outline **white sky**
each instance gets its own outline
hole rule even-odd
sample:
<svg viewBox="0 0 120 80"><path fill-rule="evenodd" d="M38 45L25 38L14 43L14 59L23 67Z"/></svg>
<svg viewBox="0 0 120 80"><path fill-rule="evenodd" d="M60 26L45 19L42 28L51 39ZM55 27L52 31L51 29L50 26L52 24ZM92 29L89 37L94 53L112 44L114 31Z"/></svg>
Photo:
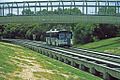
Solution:
<svg viewBox="0 0 120 80"><path fill-rule="evenodd" d="M16 2L29 1L49 1L47 0L0 0L0 2ZM100 0L103 1L110 1L108 0ZM112 0L115 1L120 1L118 0ZM53 0L48 0L51 1ZM63 1L64 1L65 0L63 0Z"/></svg>
<svg viewBox="0 0 120 80"><path fill-rule="evenodd" d="M16 2L29 1L49 1L47 0L0 0L0 2Z"/></svg>

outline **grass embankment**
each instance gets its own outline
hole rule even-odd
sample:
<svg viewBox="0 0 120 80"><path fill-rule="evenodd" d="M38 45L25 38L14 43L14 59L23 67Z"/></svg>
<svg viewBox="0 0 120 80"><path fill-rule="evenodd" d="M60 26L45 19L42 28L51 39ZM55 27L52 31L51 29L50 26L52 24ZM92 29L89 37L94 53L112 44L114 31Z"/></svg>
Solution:
<svg viewBox="0 0 120 80"><path fill-rule="evenodd" d="M94 50L99 51L105 52L109 53L118 54L120 55L120 37L115 37L117 38L112 38L103 40L96 42L89 43L84 45L76 45L77 47L82 48Z"/></svg>
<svg viewBox="0 0 120 80"><path fill-rule="evenodd" d="M90 74L79 70L65 64L55 60L47 57L31 50L23 47L7 43L0 42L0 80L101 80L101 79Z"/></svg>

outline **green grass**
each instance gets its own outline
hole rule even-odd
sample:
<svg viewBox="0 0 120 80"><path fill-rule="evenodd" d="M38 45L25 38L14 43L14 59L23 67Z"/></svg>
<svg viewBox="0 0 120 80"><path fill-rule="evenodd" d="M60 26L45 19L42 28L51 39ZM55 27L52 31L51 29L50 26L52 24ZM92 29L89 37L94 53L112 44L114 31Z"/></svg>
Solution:
<svg viewBox="0 0 120 80"><path fill-rule="evenodd" d="M83 45L75 45L80 48L90 49L94 50L99 51L110 53L116 54L120 54L120 37L115 37L117 38L113 38L97 41L99 42L94 42Z"/></svg>
<svg viewBox="0 0 120 80"><path fill-rule="evenodd" d="M81 71L70 66L63 63L47 57L31 50L23 47L7 43L1 42L0 43L0 80L10 80L8 79L15 80L29 80L31 78L37 80L42 79L55 80L103 80L99 78L88 73ZM26 74L27 74L27 76L23 76Z"/></svg>

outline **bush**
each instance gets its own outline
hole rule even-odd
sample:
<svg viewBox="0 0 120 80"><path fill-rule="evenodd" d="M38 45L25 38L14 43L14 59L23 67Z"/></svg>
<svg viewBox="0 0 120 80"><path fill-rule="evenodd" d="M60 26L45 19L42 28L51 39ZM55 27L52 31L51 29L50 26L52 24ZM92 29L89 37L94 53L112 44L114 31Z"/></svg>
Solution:
<svg viewBox="0 0 120 80"><path fill-rule="evenodd" d="M118 26L110 24L101 24L97 25L97 26L94 31L93 34L93 35L98 37L98 39L104 39L109 38L116 37L119 31L118 30Z"/></svg>

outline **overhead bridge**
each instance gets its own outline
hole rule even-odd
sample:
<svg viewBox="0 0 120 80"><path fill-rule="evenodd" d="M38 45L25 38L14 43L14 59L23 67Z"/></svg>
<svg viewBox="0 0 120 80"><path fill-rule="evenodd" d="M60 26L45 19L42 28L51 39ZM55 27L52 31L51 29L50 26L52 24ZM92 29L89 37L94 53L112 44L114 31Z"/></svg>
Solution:
<svg viewBox="0 0 120 80"><path fill-rule="evenodd" d="M0 24L13 23L100 23L115 24L120 24L120 17L114 16L71 16L69 15L65 16L61 16L57 15L59 16L53 15L49 16L20 16L6 17L8 16L4 17L0 17Z"/></svg>
<svg viewBox="0 0 120 80"><path fill-rule="evenodd" d="M47 1L33 1L15 2L1 2L0 5L0 24L13 23L76 23L81 22L86 23L104 23L115 24L119 24L120 22L120 1L116 0L54 0L50 1L51 0ZM73 14L71 10L75 8L78 8L80 10L77 14ZM27 9L29 9L34 13L29 13L27 14L21 12ZM62 10L60 11L57 12L59 13L49 13L49 11L53 12L58 9ZM65 10L68 9L69 9L69 11L66 15ZM46 13L44 14L42 14L43 9L44 10L46 10ZM103 12L100 12L100 9L104 7ZM107 8L112 8L112 11L110 12L108 12L109 9Z"/></svg>

